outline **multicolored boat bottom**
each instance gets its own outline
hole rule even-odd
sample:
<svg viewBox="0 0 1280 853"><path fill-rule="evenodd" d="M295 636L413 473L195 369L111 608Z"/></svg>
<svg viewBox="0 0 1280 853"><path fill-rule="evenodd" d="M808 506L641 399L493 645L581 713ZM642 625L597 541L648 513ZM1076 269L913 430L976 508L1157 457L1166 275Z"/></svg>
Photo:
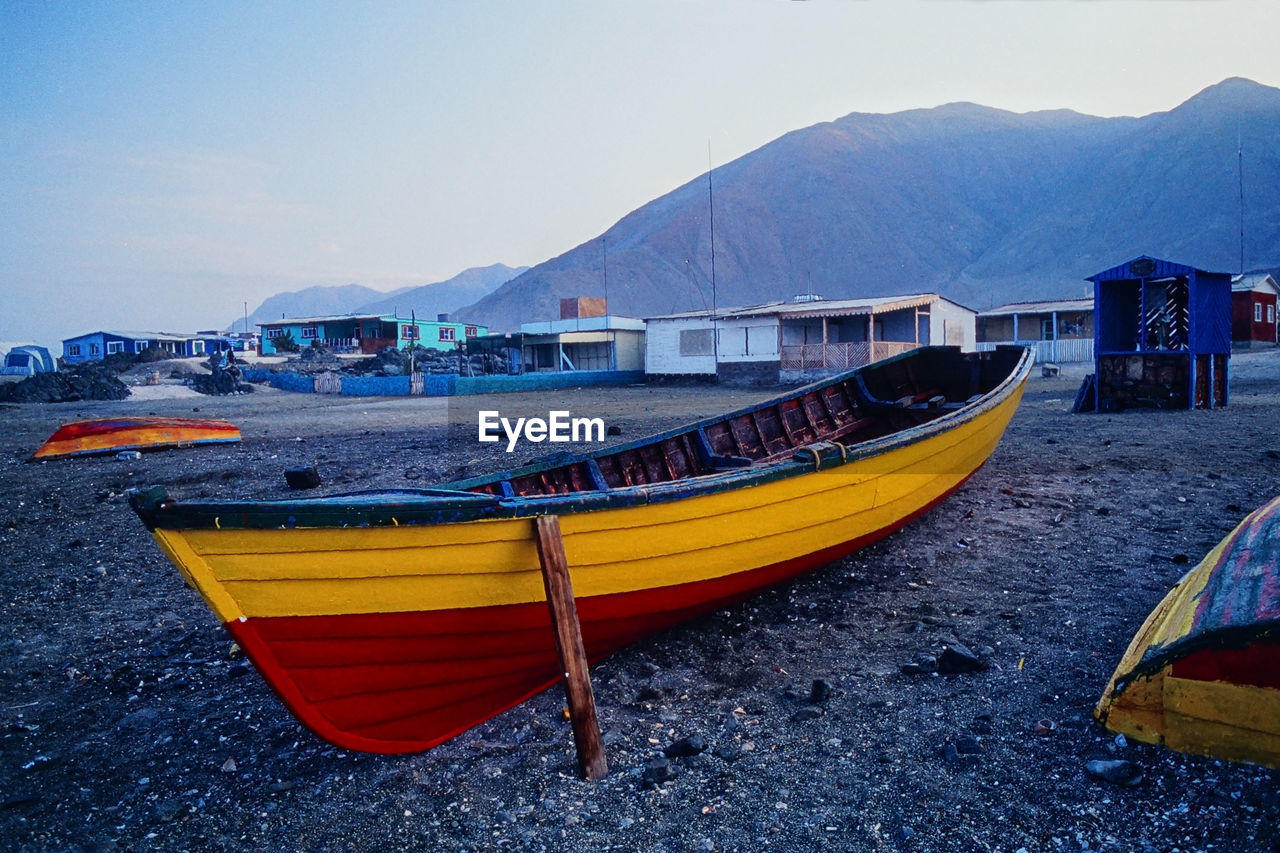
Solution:
<svg viewBox="0 0 1280 853"><path fill-rule="evenodd" d="M1095 716L1111 730L1147 743L1162 744L1177 751L1280 767L1280 501L1279 497L1249 515L1166 595L1137 632L1095 709Z"/></svg>
<svg viewBox="0 0 1280 853"><path fill-rule="evenodd" d="M185 502L172 500L161 486L131 494L131 503L164 551L203 597L288 707L316 734L344 748L385 753L419 751L439 744L558 682L561 677L536 544L535 517L554 513L559 520L587 656L595 662L623 646L792 578L886 536L944 499L987 460L1017 407L1032 360L1023 347L969 354L941 347L926 348L826 380L742 410L630 443L425 490L349 494L290 501Z"/></svg>
<svg viewBox="0 0 1280 853"><path fill-rule="evenodd" d="M238 427L224 420L165 417L121 417L78 421L64 424L32 454L31 461L62 457L107 454L130 450L147 450L215 443L230 443L241 441L241 433Z"/></svg>

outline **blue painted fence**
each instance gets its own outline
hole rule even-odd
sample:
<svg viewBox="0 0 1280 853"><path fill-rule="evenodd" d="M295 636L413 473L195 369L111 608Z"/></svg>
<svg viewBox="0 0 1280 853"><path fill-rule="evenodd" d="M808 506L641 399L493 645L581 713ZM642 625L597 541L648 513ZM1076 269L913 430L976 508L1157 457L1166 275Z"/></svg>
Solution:
<svg viewBox="0 0 1280 853"><path fill-rule="evenodd" d="M423 396L450 396L553 389L575 387L644 383L644 371L602 371L566 371L504 376L463 377L457 374L423 375ZM413 393L409 376L377 377L345 376L340 379L341 394L351 396L406 396ZM316 377L291 373L281 373L252 368L242 371L245 381L257 383L265 382L278 389L296 392L311 393L316 392Z"/></svg>

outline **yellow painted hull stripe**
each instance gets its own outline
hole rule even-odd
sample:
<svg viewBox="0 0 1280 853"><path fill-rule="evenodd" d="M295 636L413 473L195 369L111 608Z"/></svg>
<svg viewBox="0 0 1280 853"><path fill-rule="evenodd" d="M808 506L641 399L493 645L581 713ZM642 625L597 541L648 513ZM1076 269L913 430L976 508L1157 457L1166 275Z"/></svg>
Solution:
<svg viewBox="0 0 1280 853"><path fill-rule="evenodd" d="M1021 399L1021 387L998 405L948 430L870 458L827 469L742 488L659 503L562 515L561 526L575 593L580 597L607 595L713 579L780 563L885 530L946 494L987 460ZM545 600L531 518L514 518L436 525L336 528L155 530L158 543L224 622L242 618L400 612L518 604Z"/></svg>

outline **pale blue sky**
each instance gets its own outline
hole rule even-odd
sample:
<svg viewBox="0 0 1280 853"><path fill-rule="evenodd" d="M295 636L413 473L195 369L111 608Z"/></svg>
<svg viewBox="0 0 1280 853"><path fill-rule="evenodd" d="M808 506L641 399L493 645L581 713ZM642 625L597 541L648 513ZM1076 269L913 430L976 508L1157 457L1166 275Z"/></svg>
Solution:
<svg viewBox="0 0 1280 853"><path fill-rule="evenodd" d="M1020 112L1064 107L1095 115L1141 115L1170 109L1202 89L1233 75L1280 87L1280 4L1272 2L1053 2L843 2L763 0L588 2L96 2L6 0L0 10L0 339L47 342L101 328L187 331L223 325L277 291L355 282L381 290L445 279L472 265L535 265L601 233L628 212L706 171L708 153L720 165L795 129L855 112L890 112L963 100Z"/></svg>

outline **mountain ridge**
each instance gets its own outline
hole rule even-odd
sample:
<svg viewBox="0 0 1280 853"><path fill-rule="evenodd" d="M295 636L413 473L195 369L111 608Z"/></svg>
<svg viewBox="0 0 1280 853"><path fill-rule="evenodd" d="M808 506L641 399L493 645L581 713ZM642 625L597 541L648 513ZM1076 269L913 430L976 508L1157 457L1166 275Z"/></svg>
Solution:
<svg viewBox="0 0 1280 853"><path fill-rule="evenodd" d="M299 290L279 293L267 298L248 316L249 328L253 329L257 324L284 318L343 315L356 313L414 315L424 319L435 319L437 315L451 313L468 303L481 298L512 278L526 271L528 267L510 267L503 264L492 264L488 266L469 268L447 280L416 286L402 287L389 292L379 291L357 284L334 286L317 285ZM244 329L245 318L239 317L227 328Z"/></svg>
<svg viewBox="0 0 1280 853"><path fill-rule="evenodd" d="M1065 109L1017 113L965 102L887 114L855 113L790 132L712 171L716 284L712 287L710 214L706 173L625 215L606 231L522 273L456 313L497 329L558 316L558 299L572 295L609 296L610 312L641 317L706 307L753 304L812 290L832 298L934 291L978 310L1005 302L1045 298L1075 298L1085 291L1084 277L1137 254L1155 254L1206 268L1238 271L1240 246L1237 138L1244 149L1246 264L1251 267L1280 265L1280 202L1259 188L1280 185L1280 154L1270 141L1280 135L1280 91L1242 78L1227 78L1166 112L1103 119Z"/></svg>

